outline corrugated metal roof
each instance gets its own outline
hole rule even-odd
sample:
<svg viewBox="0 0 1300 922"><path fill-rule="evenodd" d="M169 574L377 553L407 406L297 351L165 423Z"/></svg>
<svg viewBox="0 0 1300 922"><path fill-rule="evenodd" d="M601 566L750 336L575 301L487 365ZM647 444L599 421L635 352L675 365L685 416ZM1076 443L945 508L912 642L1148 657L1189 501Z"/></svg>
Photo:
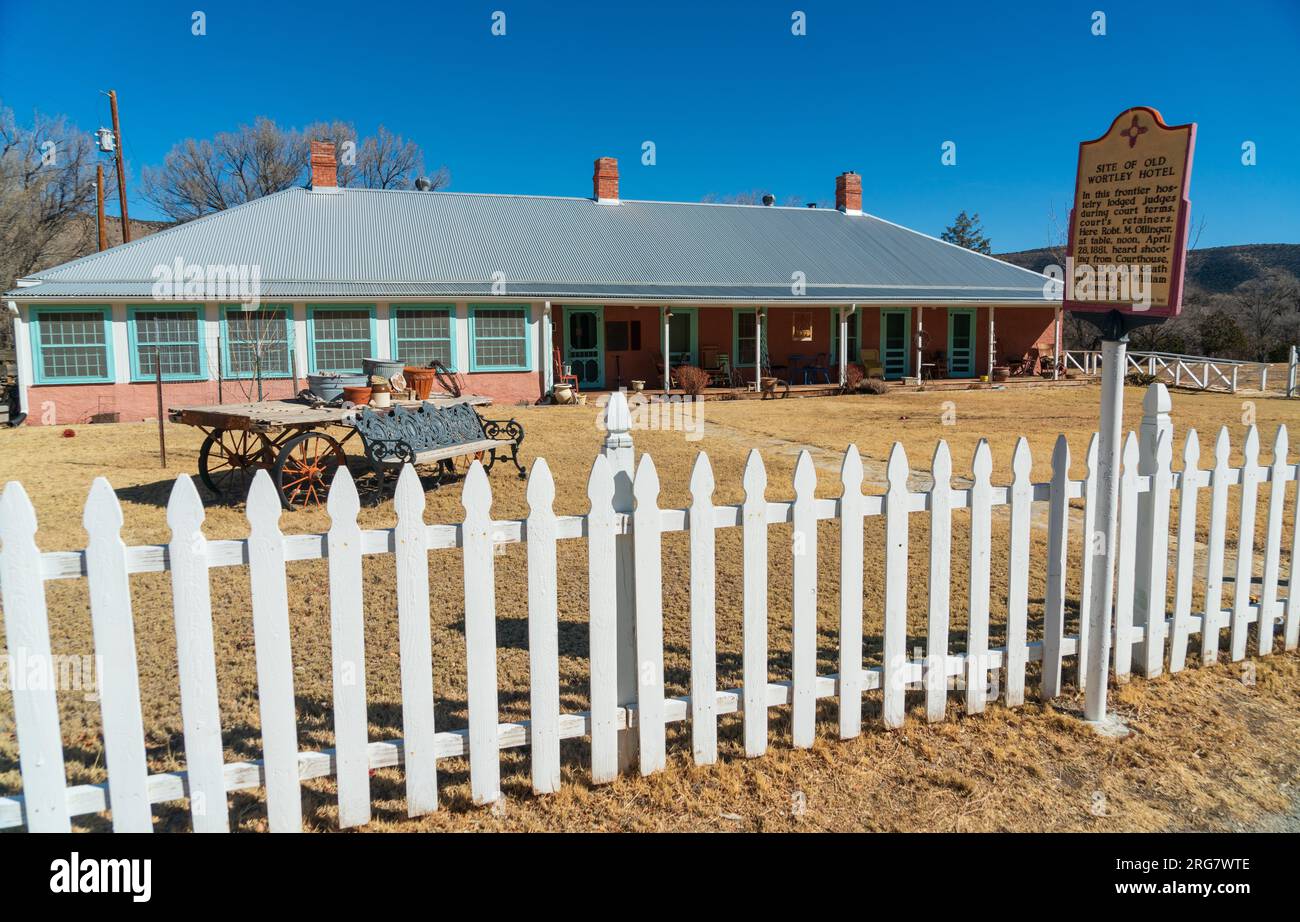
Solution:
<svg viewBox="0 0 1300 922"><path fill-rule="evenodd" d="M869 216L852 216L825 209L625 201L614 205L574 198L348 189L332 195L294 188L35 274L36 285L7 293L13 299L149 297L159 265L257 265L263 299L490 296L494 279L504 280L506 297L806 301L903 300L1044 302L1045 277ZM807 289L797 296L791 289L795 273L803 273Z"/></svg>

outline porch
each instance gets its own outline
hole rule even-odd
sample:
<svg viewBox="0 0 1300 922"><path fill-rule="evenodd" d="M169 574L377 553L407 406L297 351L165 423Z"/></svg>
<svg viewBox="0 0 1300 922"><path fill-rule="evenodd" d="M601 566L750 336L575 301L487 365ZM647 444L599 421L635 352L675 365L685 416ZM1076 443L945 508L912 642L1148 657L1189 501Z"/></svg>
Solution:
<svg viewBox="0 0 1300 922"><path fill-rule="evenodd" d="M859 365L868 376L896 382L918 377L928 382L953 381L959 388L992 373L994 365L1016 365L1034 350L1056 355L1059 341L1059 311L1043 306L950 305L860 306L829 305L748 307L700 305L583 305L554 305L550 311L553 379L547 381L547 391L566 367L583 392L630 388L641 381L648 393L677 390L669 370L691 365L708 371L717 396L746 388L758 393L758 378L772 376L790 384L792 394L811 395L836 391L844 381L847 365Z"/></svg>

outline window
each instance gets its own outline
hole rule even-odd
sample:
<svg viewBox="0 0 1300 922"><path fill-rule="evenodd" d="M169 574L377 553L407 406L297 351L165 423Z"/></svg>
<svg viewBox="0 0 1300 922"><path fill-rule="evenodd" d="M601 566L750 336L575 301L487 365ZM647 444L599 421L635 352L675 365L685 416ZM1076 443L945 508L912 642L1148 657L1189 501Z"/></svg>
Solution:
<svg viewBox="0 0 1300 922"><path fill-rule="evenodd" d="M201 307L168 307L150 306L128 306L128 327L132 380L155 380L160 364L164 380L192 380L206 377L206 364L203 345Z"/></svg>
<svg viewBox="0 0 1300 922"><path fill-rule="evenodd" d="M262 304L257 310L245 310L239 305L227 305L223 307L223 325L222 338L224 375L228 378L287 378L293 376L292 350L293 334L291 309L286 305Z"/></svg>
<svg viewBox="0 0 1300 922"><path fill-rule="evenodd" d="M34 353L35 379L37 384L75 383L104 383L113 381L113 359L111 349L111 312L108 306L35 309L31 313L32 339Z"/></svg>
<svg viewBox="0 0 1300 922"><path fill-rule="evenodd" d="M638 351L642 348L641 341L641 320L616 320L605 322L606 350L611 352L632 351Z"/></svg>
<svg viewBox="0 0 1300 922"><path fill-rule="evenodd" d="M471 306L469 315L471 371L531 371L528 331L528 309L523 306Z"/></svg>
<svg viewBox="0 0 1300 922"><path fill-rule="evenodd" d="M753 367L756 363L755 356L756 350L757 316L755 311L750 310L736 313L736 330L737 344L735 364L739 367Z"/></svg>
<svg viewBox="0 0 1300 922"><path fill-rule="evenodd" d="M420 306L393 306L392 311L392 347L394 357L409 365L426 365L436 360L454 371L456 358L454 343L454 310L449 306Z"/></svg>
<svg viewBox="0 0 1300 922"><path fill-rule="evenodd" d="M311 371L358 372L362 371L362 360L374 355L374 305L340 306L308 305L309 351Z"/></svg>

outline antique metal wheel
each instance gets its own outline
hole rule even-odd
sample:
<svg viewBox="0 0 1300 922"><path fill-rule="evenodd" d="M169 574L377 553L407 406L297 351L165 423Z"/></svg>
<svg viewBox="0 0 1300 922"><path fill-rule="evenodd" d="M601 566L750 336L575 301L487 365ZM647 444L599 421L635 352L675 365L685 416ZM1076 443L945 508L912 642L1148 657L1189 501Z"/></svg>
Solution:
<svg viewBox="0 0 1300 922"><path fill-rule="evenodd" d="M346 465L346 456L340 443L330 435L317 431L308 431L295 436L284 443L272 467L272 478L279 492L284 506L289 509L325 504L329 486L340 465Z"/></svg>
<svg viewBox="0 0 1300 922"><path fill-rule="evenodd" d="M270 467L274 459L274 447L264 434L242 430L214 429L201 445L198 467L201 480L212 492L225 501L237 502L245 499L256 470Z"/></svg>

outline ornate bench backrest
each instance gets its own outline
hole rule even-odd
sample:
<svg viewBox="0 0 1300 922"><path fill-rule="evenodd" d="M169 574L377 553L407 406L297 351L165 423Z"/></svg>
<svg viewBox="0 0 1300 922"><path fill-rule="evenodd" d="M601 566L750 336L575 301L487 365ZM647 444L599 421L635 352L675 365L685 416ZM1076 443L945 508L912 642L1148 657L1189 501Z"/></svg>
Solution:
<svg viewBox="0 0 1300 922"><path fill-rule="evenodd" d="M369 442L403 441L417 453L486 439L482 421L470 404L460 403L445 408L426 402L414 409L399 405L385 412L364 408L357 416L354 424L365 440Z"/></svg>

